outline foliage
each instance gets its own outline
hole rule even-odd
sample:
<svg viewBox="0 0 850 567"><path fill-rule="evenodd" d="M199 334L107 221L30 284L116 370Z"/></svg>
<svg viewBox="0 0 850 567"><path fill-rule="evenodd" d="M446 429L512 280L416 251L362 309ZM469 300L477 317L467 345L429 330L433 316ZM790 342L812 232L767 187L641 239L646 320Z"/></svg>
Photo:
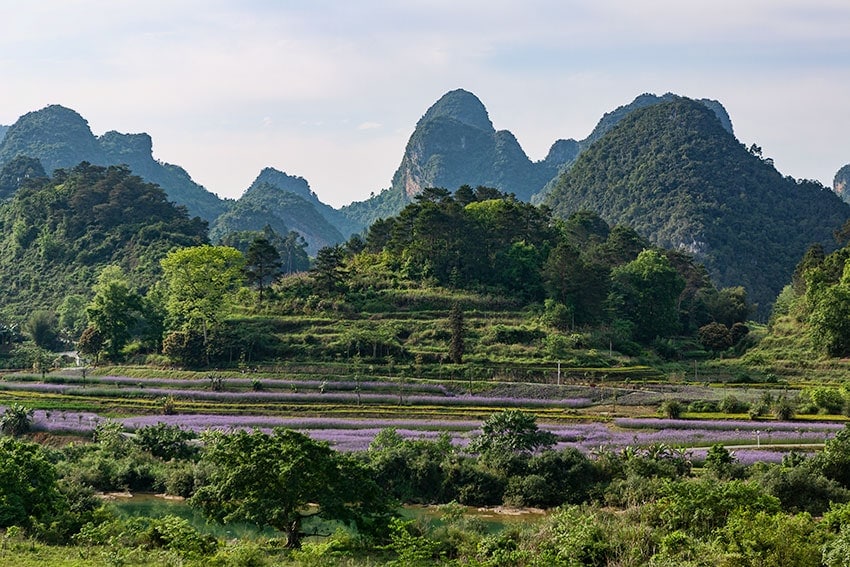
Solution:
<svg viewBox="0 0 850 567"><path fill-rule="evenodd" d="M465 348L465 327L463 311L459 303L455 303L452 307L449 316L449 324L451 336L449 346L449 360L456 364L461 364Z"/></svg>
<svg viewBox="0 0 850 567"><path fill-rule="evenodd" d="M20 441L10 437L0 437L0 527L7 528L11 526L32 527L35 522L48 522L63 510L65 503L59 490L55 471L43 449L36 444Z"/></svg>
<svg viewBox="0 0 850 567"><path fill-rule="evenodd" d="M33 312L24 324L23 330L38 347L49 350L55 349L57 345L58 333L56 316L53 312L37 310Z"/></svg>
<svg viewBox="0 0 850 567"><path fill-rule="evenodd" d="M628 225L660 247L690 249L719 286L745 286L751 300L759 306L759 316L764 317L802 254L813 241L832 246L832 231L842 225L850 215L850 210L835 194L817 183L783 178L767 160L748 151L703 103L673 96L669 101L633 111L581 154L573 166L558 179L545 201L562 220L577 210L592 209L609 223ZM789 224L799 228L793 232L785 229Z"/></svg>
<svg viewBox="0 0 850 567"><path fill-rule="evenodd" d="M676 331L678 327L677 299L684 288L684 281L671 265L664 255L654 250L643 250L633 262L615 268L612 274L612 291L611 302L616 310L635 324L634 333L636 339L640 341L651 340L658 336L668 336Z"/></svg>
<svg viewBox="0 0 850 567"><path fill-rule="evenodd" d="M163 277L166 283L166 308L171 321L171 328L184 330L197 329L202 332L205 344L209 338L209 331L219 323L227 307L227 303L232 293L242 282L242 269L244 265L244 258L238 250L228 247L204 245L171 251L162 261Z"/></svg>
<svg viewBox="0 0 850 567"><path fill-rule="evenodd" d="M160 187L143 182L125 167L99 167L83 163L68 170L57 170L50 179L44 178L15 192L14 196L0 206L0 277L5 292L3 312L21 318L35 310L55 311L68 295L88 296L98 274L108 265L118 265L124 270L133 288L147 288L160 274L159 260L172 247L198 244L206 241L206 225L199 219L190 220L184 210L172 205Z"/></svg>
<svg viewBox="0 0 850 567"><path fill-rule="evenodd" d="M196 447L190 444L190 440L196 437L194 433L174 425L169 425L165 423L159 423L155 425L143 427L135 431L135 442L142 449L163 460L171 460L176 459L183 460L191 458L198 452Z"/></svg>
<svg viewBox="0 0 850 567"><path fill-rule="evenodd" d="M279 252L265 238L257 238L250 245L245 255L245 270L248 283L256 286L259 292L259 301L262 302L264 290L275 281L280 274L282 264Z"/></svg>
<svg viewBox="0 0 850 567"><path fill-rule="evenodd" d="M728 349L733 343L732 334L730 330L726 325L717 322L713 322L699 328L698 332L700 343L705 347L716 352L720 352Z"/></svg>
<svg viewBox="0 0 850 567"><path fill-rule="evenodd" d="M97 330L103 339L103 346L112 360L116 362L122 349L131 338L133 328L142 317L142 298L131 289L129 281L119 266L112 265L103 269L98 277L97 283L93 288L94 297L85 310L93 328ZM95 343L88 342L92 347Z"/></svg>

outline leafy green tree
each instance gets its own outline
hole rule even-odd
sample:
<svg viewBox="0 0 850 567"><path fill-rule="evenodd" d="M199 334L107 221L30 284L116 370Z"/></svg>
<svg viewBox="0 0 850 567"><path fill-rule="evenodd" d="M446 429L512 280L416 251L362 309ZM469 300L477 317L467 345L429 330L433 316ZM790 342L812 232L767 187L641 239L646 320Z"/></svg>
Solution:
<svg viewBox="0 0 850 567"><path fill-rule="evenodd" d="M706 477L698 479L687 479L667 482L664 486L664 495L647 510L649 519L660 522L667 530L683 530L693 535L704 536L725 525L731 515L740 511L776 513L780 511L780 501L755 483L738 480L719 482L713 478Z"/></svg>
<svg viewBox="0 0 850 567"><path fill-rule="evenodd" d="M95 364L97 364L99 355L103 349L105 340L99 330L91 326L85 329L81 335L77 343L77 348L80 353L86 356L94 358Z"/></svg>
<svg viewBox="0 0 850 567"><path fill-rule="evenodd" d="M85 296L78 294L70 294L65 297L60 305L57 309L58 321L61 332L69 337L79 337L85 329L87 324L86 307L88 301Z"/></svg>
<svg viewBox="0 0 850 567"><path fill-rule="evenodd" d="M449 358L453 363L458 364L462 363L465 347L465 326L463 312L462 308L459 302L455 302L452 307L449 316L450 337L449 352Z"/></svg>
<svg viewBox="0 0 850 567"><path fill-rule="evenodd" d="M816 299L813 305L809 319L810 333L816 344L821 346L830 356L844 356L850 353L850 285L843 283L836 285L829 286L820 293L806 295L815 295Z"/></svg>
<svg viewBox="0 0 850 567"><path fill-rule="evenodd" d="M170 252L161 262L166 288L166 309L171 321L171 329L200 329L204 338L204 344L208 343L210 329L218 324L226 311L232 294L238 289L243 280L244 256L234 248L219 246L203 245L180 249Z"/></svg>
<svg viewBox="0 0 850 567"><path fill-rule="evenodd" d="M197 436L192 431L184 429L178 426L164 423L157 424L140 428L136 431L135 443L142 449L163 460L186 459L193 457L197 452L197 448L188 443Z"/></svg>
<svg viewBox="0 0 850 567"><path fill-rule="evenodd" d="M20 154L9 161L0 170L0 199L6 198L10 196L17 190L28 182L40 178L46 177L46 173L39 159Z"/></svg>
<svg viewBox="0 0 850 567"><path fill-rule="evenodd" d="M508 409L491 415L482 423L481 434L473 439L469 446L469 450L474 453L485 454L496 454L500 453L529 455L535 451L548 449L555 445L556 439L555 435L548 431L539 429L534 415L520 410Z"/></svg>
<svg viewBox="0 0 850 567"><path fill-rule="evenodd" d="M656 250L648 249L641 252L635 260L612 270L612 292L611 301L616 310L635 324L635 339L644 342L660 337L668 336L676 331L678 326L677 300L684 287L684 281L661 252Z"/></svg>
<svg viewBox="0 0 850 567"><path fill-rule="evenodd" d="M304 535L303 522L311 516L353 524L364 535L384 529L389 518L389 508L384 492L371 478L366 468L352 457L335 452L325 444L316 442L303 434L278 428L272 435L260 432L212 433L206 436L202 462L209 465L210 475L205 484L196 491L190 502L211 517L221 521L243 520L262 526L270 526L286 533L288 548L299 548Z"/></svg>
<svg viewBox="0 0 850 567"><path fill-rule="evenodd" d="M32 313L23 326L23 330L37 346L44 349L51 350L56 347L58 337L57 326L58 322L54 313L42 310L39 310Z"/></svg>
<svg viewBox="0 0 850 567"><path fill-rule="evenodd" d="M719 478L728 478L732 467L736 460L733 454L721 444L714 444L708 449L704 463L705 469L711 472Z"/></svg>
<svg viewBox="0 0 850 567"><path fill-rule="evenodd" d="M347 272L344 265L344 251L342 247L339 245L320 249L317 254L314 266L311 268L310 273L314 280L317 288L321 291L328 293L335 293L341 291L344 287L344 283L347 276Z"/></svg>
<svg viewBox="0 0 850 567"><path fill-rule="evenodd" d="M799 567L821 567L822 547L826 538L824 533L817 528L817 524L807 512L794 515L764 511L742 510L731 515L727 523L718 533L718 539L735 560L735 565L779 565Z"/></svg>
<svg viewBox="0 0 850 567"><path fill-rule="evenodd" d="M131 287L128 279L120 267L113 265L105 268L101 271L97 282L93 287L94 297L87 307L86 312L91 325L98 331L103 338L105 348L111 360L118 360L121 350L131 338L133 328L142 316L142 299Z"/></svg>
<svg viewBox="0 0 850 567"><path fill-rule="evenodd" d="M245 270L248 283L257 287L259 294L259 301L262 302L264 289L270 285L279 277L282 264L280 255L276 248L270 244L266 238L257 238L250 245L245 256Z"/></svg>
<svg viewBox="0 0 850 567"><path fill-rule="evenodd" d="M699 341L704 347L716 352L726 351L732 345L732 337L731 332L725 324L717 322L713 322L701 327L698 332Z"/></svg>

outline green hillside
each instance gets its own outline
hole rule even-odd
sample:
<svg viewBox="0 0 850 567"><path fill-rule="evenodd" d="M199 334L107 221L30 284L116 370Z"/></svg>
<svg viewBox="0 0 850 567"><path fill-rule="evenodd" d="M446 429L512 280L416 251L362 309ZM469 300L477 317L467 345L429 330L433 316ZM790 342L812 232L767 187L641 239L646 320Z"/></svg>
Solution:
<svg viewBox="0 0 850 567"><path fill-rule="evenodd" d="M632 112L580 156L572 168L561 177L545 201L561 219L582 208L598 212L607 222L627 224L658 246L687 250L706 266L713 279L721 286L743 285L759 308L763 317L809 244L818 242L829 248L833 231L850 218L850 208L831 191L815 183L784 178L757 150L746 150L704 104L680 98Z"/></svg>
<svg viewBox="0 0 850 567"><path fill-rule="evenodd" d="M142 288L149 286L160 276L159 260L170 248L200 244L206 241L207 224L197 218L191 220L184 210L169 203L164 192L157 186L144 182L125 167L116 166L102 167L83 163L69 170L57 170L52 177L24 186L0 206L0 281L4 291L1 314L8 320L20 320L34 310L42 309L55 310L67 296L77 294L87 296L98 273L106 265L117 264L130 274L135 284Z"/></svg>

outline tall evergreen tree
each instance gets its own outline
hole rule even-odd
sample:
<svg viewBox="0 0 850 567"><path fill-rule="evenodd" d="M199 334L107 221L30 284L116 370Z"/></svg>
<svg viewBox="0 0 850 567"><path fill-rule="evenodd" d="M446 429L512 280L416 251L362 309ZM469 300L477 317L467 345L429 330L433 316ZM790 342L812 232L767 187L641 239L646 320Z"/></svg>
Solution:
<svg viewBox="0 0 850 567"><path fill-rule="evenodd" d="M449 348L449 357L451 361L456 364L462 363L465 347L464 337L465 331L465 325L463 311L459 302L455 302L450 312L449 320L451 336Z"/></svg>
<svg viewBox="0 0 850 567"><path fill-rule="evenodd" d="M267 239L258 236L247 249L245 270L248 283L257 287L259 294L259 301L262 302L264 289L273 282L280 274L282 264L279 252Z"/></svg>

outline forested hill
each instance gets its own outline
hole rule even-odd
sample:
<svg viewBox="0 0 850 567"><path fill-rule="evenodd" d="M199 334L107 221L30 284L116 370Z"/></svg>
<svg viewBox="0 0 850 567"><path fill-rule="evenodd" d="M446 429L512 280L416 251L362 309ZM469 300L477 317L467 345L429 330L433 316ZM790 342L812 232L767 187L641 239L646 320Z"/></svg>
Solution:
<svg viewBox="0 0 850 567"><path fill-rule="evenodd" d="M57 105L51 105L40 110L28 113L18 119L7 131L0 144L0 168L20 155L38 159L48 174L58 168L71 168L84 161L98 165L128 165L132 171L147 181L162 186L170 200L186 206L191 215L196 215L210 222L227 209L227 204L215 195L193 181L187 172L180 167L155 160L152 156L152 141L148 134L121 134L117 132L109 132L98 138L92 133L86 120L73 110Z"/></svg>
<svg viewBox="0 0 850 567"><path fill-rule="evenodd" d="M595 211L611 224L627 224L659 246L686 249L705 264L716 283L722 286L744 285L763 316L789 278L795 266L809 245L818 241L828 248L835 247L832 235L850 216L850 208L832 191L816 183L783 177L755 146L749 152L703 103L677 97L669 101L632 112L579 156L573 167L562 175L545 201L559 217L566 218L573 212L584 209Z"/></svg>
<svg viewBox="0 0 850 567"><path fill-rule="evenodd" d="M221 215L211 227L210 236L213 241L220 241L226 234L244 231L259 231L268 226L278 234L284 236L291 230L296 231L307 243L307 252L313 256L323 247L338 244L345 239L342 233L320 213L322 205L315 196L311 197L308 184L303 178L290 176L274 170L264 170L236 203L225 213Z"/></svg>
<svg viewBox="0 0 850 567"><path fill-rule="evenodd" d="M170 203L162 189L141 179L122 166L102 167L83 163L69 170L57 170L52 177L32 180L0 205L0 285L5 292L1 314L6 321L20 320L27 314L39 309L57 310L65 299L79 294L87 295L100 270L107 265L117 264L127 272L134 284L143 289L157 279L160 270L159 261L168 251L176 247L199 245L207 241L207 224L198 218L190 219L185 210Z"/></svg>
<svg viewBox="0 0 850 567"><path fill-rule="evenodd" d="M0 143L3 140L9 127L4 125L0 125Z"/></svg>

